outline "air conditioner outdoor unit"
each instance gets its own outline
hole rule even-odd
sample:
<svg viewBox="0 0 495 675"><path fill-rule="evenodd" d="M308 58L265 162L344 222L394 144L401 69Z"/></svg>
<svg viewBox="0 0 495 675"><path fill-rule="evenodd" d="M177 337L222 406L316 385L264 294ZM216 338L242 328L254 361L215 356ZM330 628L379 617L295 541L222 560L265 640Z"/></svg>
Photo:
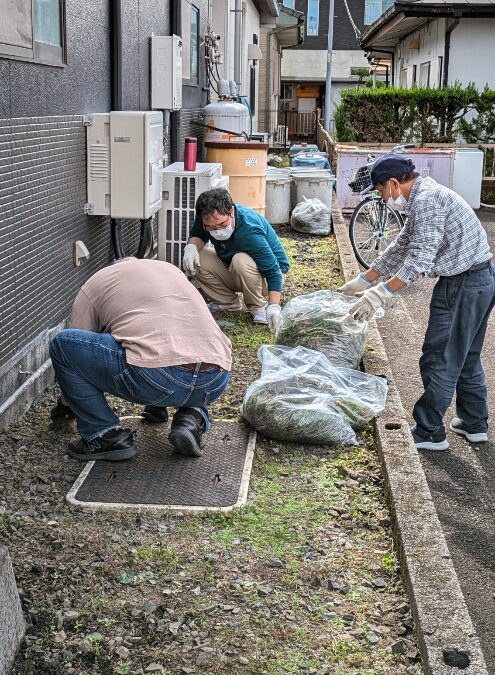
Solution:
<svg viewBox="0 0 495 675"><path fill-rule="evenodd" d="M288 127L284 125L278 125L277 128L277 143L279 144L288 145L289 141L288 132Z"/></svg>
<svg viewBox="0 0 495 675"><path fill-rule="evenodd" d="M183 162L176 162L164 168L162 186L162 207L158 215L157 256L159 260L164 260L181 268L183 251L189 237L189 233L194 223L196 200L201 193L214 188L222 188L229 189L228 176L222 176L222 163L198 163L194 172L184 170Z"/></svg>

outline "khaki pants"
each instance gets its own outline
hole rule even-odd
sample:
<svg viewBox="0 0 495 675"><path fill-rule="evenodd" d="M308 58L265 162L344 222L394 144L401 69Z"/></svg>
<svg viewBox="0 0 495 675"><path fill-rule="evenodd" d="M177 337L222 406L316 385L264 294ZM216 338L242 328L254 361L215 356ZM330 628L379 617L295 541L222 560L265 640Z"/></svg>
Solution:
<svg viewBox="0 0 495 675"><path fill-rule="evenodd" d="M268 290L266 280L262 278L254 260L246 253L238 253L233 256L230 267L223 263L218 257L213 249L206 247L200 251L200 265L193 280L194 284L203 291L206 296L215 302L223 304L232 304L238 300L237 292L242 292L245 304L249 311L254 314L264 309L267 305Z"/></svg>

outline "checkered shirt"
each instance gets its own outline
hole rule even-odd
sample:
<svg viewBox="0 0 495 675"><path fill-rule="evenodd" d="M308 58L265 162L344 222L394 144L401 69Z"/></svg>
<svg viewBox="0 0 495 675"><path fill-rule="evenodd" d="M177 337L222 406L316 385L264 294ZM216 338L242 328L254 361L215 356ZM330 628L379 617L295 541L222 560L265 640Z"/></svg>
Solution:
<svg viewBox="0 0 495 675"><path fill-rule="evenodd" d="M418 177L415 181L409 197L406 213L407 218L404 226L397 237L373 263L370 267L382 276L395 276L407 285L420 276L451 276L464 272L474 265L488 261L492 258L485 230L471 207L455 192L439 184L431 178Z"/></svg>

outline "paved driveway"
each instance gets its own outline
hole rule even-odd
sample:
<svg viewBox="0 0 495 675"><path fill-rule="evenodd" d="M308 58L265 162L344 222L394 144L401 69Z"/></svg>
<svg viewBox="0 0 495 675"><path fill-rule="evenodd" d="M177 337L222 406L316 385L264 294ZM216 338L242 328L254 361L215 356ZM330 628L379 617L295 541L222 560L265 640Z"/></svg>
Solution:
<svg viewBox="0 0 495 675"><path fill-rule="evenodd" d="M487 375L492 423L488 443L473 445L453 433L449 433L450 450L446 452L420 452L423 466L445 534L470 614L480 639L489 671L495 674L495 355L495 311L491 318L484 348L484 364ZM414 403L422 391L418 364L428 316L428 307L434 281L425 279L402 291L395 307L378 323L406 412L410 414ZM492 249L495 256L495 210L481 209L478 214L487 231ZM454 414L453 408L446 415L447 423Z"/></svg>

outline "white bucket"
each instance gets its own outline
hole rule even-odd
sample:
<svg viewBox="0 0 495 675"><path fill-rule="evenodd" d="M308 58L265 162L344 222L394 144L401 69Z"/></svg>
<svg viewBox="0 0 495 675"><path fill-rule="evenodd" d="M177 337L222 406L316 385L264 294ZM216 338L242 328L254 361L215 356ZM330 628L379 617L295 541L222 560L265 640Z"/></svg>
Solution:
<svg viewBox="0 0 495 675"><path fill-rule="evenodd" d="M318 198L331 209L333 183L334 184L336 178L332 176L327 172L321 171L311 172L292 172L293 181L292 200L292 209L306 197L307 199Z"/></svg>
<svg viewBox="0 0 495 675"><path fill-rule="evenodd" d="M282 170L273 170L267 171L266 180L266 205L265 218L273 225L287 224L290 218L291 204L291 186L292 180L288 170L280 169Z"/></svg>

